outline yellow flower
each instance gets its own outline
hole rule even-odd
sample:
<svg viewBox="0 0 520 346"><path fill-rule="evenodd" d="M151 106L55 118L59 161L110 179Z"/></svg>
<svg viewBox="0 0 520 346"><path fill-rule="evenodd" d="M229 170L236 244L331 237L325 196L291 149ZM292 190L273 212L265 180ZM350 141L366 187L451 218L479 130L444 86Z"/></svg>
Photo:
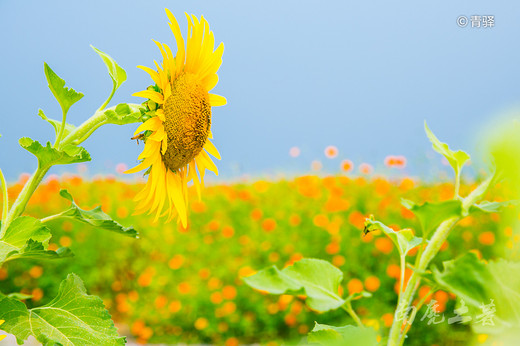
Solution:
<svg viewBox="0 0 520 346"><path fill-rule="evenodd" d="M186 47L177 21L170 11L165 9L170 20L169 24L177 43L177 50L175 58L169 46L154 41L160 49L163 60L162 64L155 63L157 70L142 66L137 66L149 73L156 86L133 95L149 99L153 116L138 127L134 135L145 132L145 146L138 159L143 161L125 173L134 173L148 168L149 176L146 185L134 198L138 203L135 213L155 213L155 220L162 216L168 215L168 221L177 215L183 226L187 227L187 207L188 203L187 184L192 180L200 199L200 195L206 168L218 175L218 171L208 153L220 160L220 155L215 147L209 140L212 136L210 129L211 121L211 107L226 105L225 97L209 93L216 85L218 81L217 72L221 64L224 47L222 42L214 51L214 34L209 29L209 24L203 16L199 19L195 16L186 14L188 22L188 34Z"/></svg>

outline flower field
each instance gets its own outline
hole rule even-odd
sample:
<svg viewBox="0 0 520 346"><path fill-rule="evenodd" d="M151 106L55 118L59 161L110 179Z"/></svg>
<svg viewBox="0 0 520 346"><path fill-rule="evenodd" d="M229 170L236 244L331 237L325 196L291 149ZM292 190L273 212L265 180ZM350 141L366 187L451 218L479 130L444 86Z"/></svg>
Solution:
<svg viewBox="0 0 520 346"><path fill-rule="evenodd" d="M282 268L304 258L317 258L329 261L344 273L339 292L343 297L351 293L365 291L372 293L372 297L353 302L353 307L365 325L376 330L379 336L387 335L392 322L400 284L399 256L393 242L379 230L363 234L365 219L372 214L396 230L404 228L419 229L419 224L413 213L401 205L401 198L435 202L451 199L454 193L454 184L442 182L427 183L409 178L389 179L382 177L336 175L324 177L311 175L273 182L259 181L208 186L203 192L203 201L198 201L194 189L190 188L189 222L187 229L175 223L153 223L153 216L132 216L135 195L143 184L122 182L114 178L103 178L87 181L78 176L51 176L37 189L25 212L42 218L68 206L68 202L59 196L60 189L66 189L74 196L76 204L84 209L95 208L101 200L102 209L126 227L132 225L139 231L139 239L128 238L71 220L48 221L53 233L49 248L70 247L75 254L73 258L48 262L12 261L0 268L0 284L4 293L18 292L32 296L25 301L29 307L46 304L56 295L59 281L72 271L82 278L89 293L101 297L112 316L120 333L140 343L206 343L232 345L257 343L276 345L286 342L297 342L314 327L314 322L337 325L352 324L352 320L342 310L318 314L304 305L305 296L273 295L253 290L242 279L271 264ZM503 257L517 259L520 237L500 221L506 213L473 214L463 219L455 228L433 263L437 265L470 250L487 260ZM429 324L427 319L420 320L427 308L423 305L409 334L407 345L463 345L473 338L475 342L486 342L486 334L473 335L468 325ZM452 318L455 305L455 295L439 290L432 296L438 303L437 312ZM486 196L489 201L508 199L507 192L498 185ZM9 196L13 201L27 179L22 176L19 182L10 186ZM463 196L477 185L463 182L459 190ZM429 292L428 284L423 282L418 292L420 298ZM407 268L404 285L412 271ZM413 260L415 253L414 248L409 254Z"/></svg>

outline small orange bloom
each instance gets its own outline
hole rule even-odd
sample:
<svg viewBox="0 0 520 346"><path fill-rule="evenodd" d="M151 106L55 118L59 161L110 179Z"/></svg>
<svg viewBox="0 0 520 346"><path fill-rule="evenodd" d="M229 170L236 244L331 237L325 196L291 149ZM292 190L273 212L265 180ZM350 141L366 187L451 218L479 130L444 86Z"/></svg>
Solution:
<svg viewBox="0 0 520 346"><path fill-rule="evenodd" d="M347 287L349 294L358 293L362 291L363 291L363 284L360 279L354 278L348 282Z"/></svg>

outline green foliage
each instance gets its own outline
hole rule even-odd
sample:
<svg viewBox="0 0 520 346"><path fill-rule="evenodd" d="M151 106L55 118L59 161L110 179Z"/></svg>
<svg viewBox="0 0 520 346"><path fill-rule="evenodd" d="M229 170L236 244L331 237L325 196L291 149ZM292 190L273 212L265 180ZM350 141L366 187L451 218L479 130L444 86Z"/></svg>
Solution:
<svg viewBox="0 0 520 346"><path fill-rule="evenodd" d="M463 165L470 159L470 156L465 152L461 150L456 151L452 151L446 143L440 142L436 136L430 130L425 121L424 125L426 133L428 137L432 144L433 149L444 156L448 161L454 170L457 177L459 176L461 170Z"/></svg>
<svg viewBox="0 0 520 346"><path fill-rule="evenodd" d="M141 121L141 117L140 106L133 104L127 104L123 103L105 110L104 113L106 117L106 123L121 125L139 122Z"/></svg>
<svg viewBox="0 0 520 346"><path fill-rule="evenodd" d="M29 309L21 302L16 299L5 296L0 296L0 318L6 321L0 327L7 332L15 335L20 345L31 335L45 345L53 345L57 344L64 345L125 345L125 338L119 336L108 312L104 307L103 301L98 297L87 295L82 281L76 274L69 274L66 280L61 283L57 296L48 304L37 308Z"/></svg>
<svg viewBox="0 0 520 346"><path fill-rule="evenodd" d="M15 259L24 258L54 259L73 256L71 252L68 248L61 248L56 251L47 250L48 243L51 236L49 229L38 220L28 216L23 216L14 220L9 226L0 240L0 264Z"/></svg>
<svg viewBox="0 0 520 346"><path fill-rule="evenodd" d="M82 98L84 95L75 91L74 89L65 87L65 81L58 76L45 62L44 67L45 73L48 83L49 88L59 103L62 109L64 114L66 114L71 106Z"/></svg>
<svg viewBox="0 0 520 346"><path fill-rule="evenodd" d="M309 333L307 338L309 343L318 344L326 346L345 345L361 345L366 346L377 345L377 334L373 328L363 328L349 325L338 327L322 324L316 322L315 326L311 332Z"/></svg>
<svg viewBox="0 0 520 346"><path fill-rule="evenodd" d="M39 109L38 114L42 119L50 123L54 128L56 136L58 136L58 134L62 123L63 122L48 118L44 113L43 110ZM76 129L76 128L73 124L66 123L65 126L63 136L65 137Z"/></svg>
<svg viewBox="0 0 520 346"><path fill-rule="evenodd" d="M113 58L112 58L107 54L103 52L91 45L91 48L101 57L107 68L114 85L113 91L117 90L120 86L127 78L125 70L118 65Z"/></svg>
<svg viewBox="0 0 520 346"><path fill-rule="evenodd" d="M497 334L508 334L515 330L519 338L520 322L520 263L508 261L501 259L487 263L480 261L474 253L468 253L456 259L444 262L444 268L442 272L434 268L433 273L434 280L442 287L456 294L459 300L463 300L465 305L469 307L469 316L473 316L472 327L476 333ZM493 304L496 309L490 321L484 321L484 317L478 318L484 311L484 305Z"/></svg>
<svg viewBox="0 0 520 346"><path fill-rule="evenodd" d="M517 113L514 118L502 123L496 128L492 130L487 141L487 146L496 171L497 179L505 179L516 195L515 198L520 198L520 121Z"/></svg>
<svg viewBox="0 0 520 346"><path fill-rule="evenodd" d="M60 195L71 202L71 208L59 214L62 217L69 217L92 226L106 230L122 234L129 237L138 238L138 232L132 227L125 227L115 221L108 215L102 211L101 206L99 206L91 210L85 210L76 205L71 194L66 190L62 188Z"/></svg>
<svg viewBox="0 0 520 346"><path fill-rule="evenodd" d="M498 213L511 206L518 205L519 201L513 200L515 201L494 202L484 201L478 204L473 204L475 205L471 206L469 212L472 213L477 212L494 213Z"/></svg>
<svg viewBox="0 0 520 346"><path fill-rule="evenodd" d="M422 243L423 239L418 237L415 237L413 231L410 229L404 229L397 232L392 229L381 222L370 219L367 219L365 223L365 227L370 231L378 229L382 231L393 241L397 248L401 256L405 256L410 250Z"/></svg>
<svg viewBox="0 0 520 346"><path fill-rule="evenodd" d="M445 220L455 216L462 216L462 202L458 200L452 200L436 203L425 202L423 205L419 205L412 201L404 199L401 199L401 204L415 214L421 225L422 235L424 238L428 238L429 234L433 231Z"/></svg>
<svg viewBox="0 0 520 346"><path fill-rule="evenodd" d="M303 259L281 270L274 266L261 270L257 273L244 279L247 284L256 289L266 291L273 294L288 294L297 295L304 294L307 296L306 303L311 309L322 312L338 308L346 302L338 294L338 289L343 277L343 272L328 262L323 260L315 259Z"/></svg>
<svg viewBox="0 0 520 346"><path fill-rule="evenodd" d="M54 165L58 165L76 163L85 162L91 160L90 154L82 147L80 147L70 144L64 146L60 149L53 148L49 141L45 147L41 145L38 141L35 141L27 137L24 137L19 140L20 145L38 158L39 168L48 168Z"/></svg>

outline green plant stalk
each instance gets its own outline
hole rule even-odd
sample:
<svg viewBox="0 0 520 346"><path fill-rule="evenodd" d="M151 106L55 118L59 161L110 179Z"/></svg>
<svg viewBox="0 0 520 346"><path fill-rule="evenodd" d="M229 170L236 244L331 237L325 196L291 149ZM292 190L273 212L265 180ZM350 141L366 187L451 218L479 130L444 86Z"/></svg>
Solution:
<svg viewBox="0 0 520 346"><path fill-rule="evenodd" d="M2 219L5 222L9 208L8 201L8 192L7 185L2 171L0 168L0 182L2 186L3 202Z"/></svg>
<svg viewBox="0 0 520 346"><path fill-rule="evenodd" d="M404 301L409 301L408 306L411 304L415 291L416 286L420 283L421 278L417 272L423 272L427 267L431 261L437 254L452 229L462 217L460 216L456 216L443 221L438 227L429 242L421 256L416 270L412 274L403 295L401 299ZM463 200L462 204L463 216L467 215L469 208L479 200L486 193L494 179L494 175L483 182L465 198ZM399 346L401 323L394 318L388 341L388 346ZM403 333L402 338L405 338L405 333Z"/></svg>
<svg viewBox="0 0 520 346"><path fill-rule="evenodd" d="M66 123L66 114L67 114L63 109L62 112L62 122L57 136L54 144L53 147L58 148L60 147L60 143L62 139Z"/></svg>
<svg viewBox="0 0 520 346"><path fill-rule="evenodd" d="M77 145L81 143L87 139L96 129L105 124L106 120L106 115L102 111L98 111L78 127L66 137L63 140L62 145L73 144Z"/></svg>
<svg viewBox="0 0 520 346"><path fill-rule="evenodd" d="M26 183L24 187L11 207L9 211L5 220L2 225L2 229L0 233L0 238L4 235L5 231L12 221L23 213L28 202L34 192L50 168L51 167L41 167L39 164L36 170Z"/></svg>
<svg viewBox="0 0 520 346"><path fill-rule="evenodd" d="M406 256L405 254L401 254L400 257L400 286L398 298L398 306L401 301L401 297L403 292L403 287L405 274L406 260Z"/></svg>
<svg viewBox="0 0 520 346"><path fill-rule="evenodd" d="M117 82L113 81L113 87L111 92L109 96L105 102L101 105L97 111L100 111L104 109L108 104L111 100L117 88L116 87L116 83Z"/></svg>
<svg viewBox="0 0 520 346"><path fill-rule="evenodd" d="M349 299L342 307L354 320L359 327L363 328L364 326L362 322L353 309L351 305L351 301Z"/></svg>

